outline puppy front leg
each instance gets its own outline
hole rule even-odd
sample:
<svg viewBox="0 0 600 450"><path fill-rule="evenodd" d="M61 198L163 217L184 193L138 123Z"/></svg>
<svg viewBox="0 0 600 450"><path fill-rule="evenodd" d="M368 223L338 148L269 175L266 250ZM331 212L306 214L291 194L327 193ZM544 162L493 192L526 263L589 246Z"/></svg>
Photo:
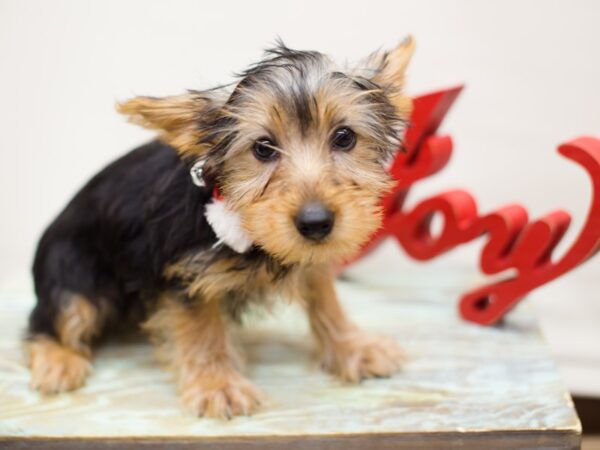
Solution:
<svg viewBox="0 0 600 450"><path fill-rule="evenodd" d="M394 340L388 337L367 333L358 328L346 315L338 301L333 284L334 276L330 270L323 268L314 268L307 272L305 300L311 328L319 343L324 368L343 380L351 382L357 382L364 378L389 376L398 370L403 360L403 352Z"/></svg>
<svg viewBox="0 0 600 450"><path fill-rule="evenodd" d="M151 332L158 344L159 357L167 362L175 373L184 406L197 415L220 418L230 418L237 415L249 415L258 407L260 395L258 391L238 370L241 365L241 359L231 343L222 320L220 308L218 300L198 301L192 304L177 298L170 298L163 302L161 307L143 326Z"/></svg>

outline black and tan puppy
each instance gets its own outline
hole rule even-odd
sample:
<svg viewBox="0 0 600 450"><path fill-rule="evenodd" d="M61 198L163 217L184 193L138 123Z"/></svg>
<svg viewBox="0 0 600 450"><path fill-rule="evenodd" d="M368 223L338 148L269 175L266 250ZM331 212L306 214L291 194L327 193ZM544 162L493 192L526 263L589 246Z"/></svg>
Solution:
<svg viewBox="0 0 600 450"><path fill-rule="evenodd" d="M351 69L336 68L329 58L317 52L296 51L280 45L266 53L265 59L249 68L235 85L164 98L138 97L117 106L133 122L159 131L159 139L135 150L103 169L78 193L46 231L39 244L33 268L38 303L31 315L27 348L33 388L47 394L79 388L90 372L93 340L111 329L111 324L134 320L151 333L175 374L184 404L198 415L221 417L251 413L257 407L259 394L240 371L241 359L228 336L226 322L239 316L249 304L258 304L276 296L302 301L321 349L324 368L347 382L394 373L402 357L394 341L361 332L343 312L334 293L332 266L355 253L380 224L380 199L392 183L385 167L398 147L412 103L403 93L404 72L414 47L409 38L392 51L375 53Z"/></svg>

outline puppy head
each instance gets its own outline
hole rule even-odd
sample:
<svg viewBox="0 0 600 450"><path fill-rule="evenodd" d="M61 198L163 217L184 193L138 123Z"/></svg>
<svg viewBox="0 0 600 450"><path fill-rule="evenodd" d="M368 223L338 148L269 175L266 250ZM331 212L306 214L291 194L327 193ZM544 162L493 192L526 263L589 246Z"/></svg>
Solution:
<svg viewBox="0 0 600 450"><path fill-rule="evenodd" d="M281 44L266 52L265 58L241 74L241 79L232 89L222 88L165 98L138 97L119 105L119 111L129 115L133 122L159 131L161 139L177 149L184 158L190 161L205 159L205 172L211 174L231 209L239 213L243 227L253 243L283 263L304 264L341 261L355 253L380 225L380 198L392 185L386 166L398 148L411 107L411 100L403 94L404 73L415 46L410 37L392 51L375 53L353 68L339 69L322 53L292 50Z"/></svg>

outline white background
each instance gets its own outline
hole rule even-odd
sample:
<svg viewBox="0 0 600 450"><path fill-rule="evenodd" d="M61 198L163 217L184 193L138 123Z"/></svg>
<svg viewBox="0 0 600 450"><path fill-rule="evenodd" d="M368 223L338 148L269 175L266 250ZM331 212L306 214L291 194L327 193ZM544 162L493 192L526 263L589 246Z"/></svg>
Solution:
<svg viewBox="0 0 600 450"><path fill-rule="evenodd" d="M0 0L0 278L22 276L29 268L37 237L79 187L102 166L152 135L129 124L114 112L114 102L136 94L163 95L181 92L186 88L203 89L232 80L232 74L261 57L261 51L279 36L291 47L324 51L341 60L356 60L382 46L391 47L409 33L416 37L418 48L409 72L408 92L415 94L462 82L468 85L442 128L455 139L455 155L442 174L417 185L409 204L446 188L463 187L475 193L483 212L517 200L525 205L534 217L561 207L574 214L574 223L560 249L564 253L583 221L589 200L589 184L583 171L557 154L555 145L579 135L600 133L600 2L588 1L351 1L147 1L12 1ZM572 275L537 291L534 297L555 351L566 360L579 359L574 352L592 337L600 342L600 256ZM467 266L475 273L480 242L455 251L431 265L419 266L419 270L435 279L434 267L449 265ZM375 257L392 272L411 265L397 248L389 246ZM568 373L569 385L591 386ZM600 359L597 349L582 355Z"/></svg>

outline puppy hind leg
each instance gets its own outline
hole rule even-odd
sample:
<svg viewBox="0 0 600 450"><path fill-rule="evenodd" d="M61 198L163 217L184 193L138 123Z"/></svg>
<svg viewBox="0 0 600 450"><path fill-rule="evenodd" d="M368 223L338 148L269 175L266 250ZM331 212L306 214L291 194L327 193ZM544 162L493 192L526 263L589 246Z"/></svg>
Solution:
<svg viewBox="0 0 600 450"><path fill-rule="evenodd" d="M31 335L25 342L26 353L31 375L30 387L44 394L52 394L77 389L83 385L87 377L91 372L91 340L100 331L102 324L102 319L97 307L88 299L81 295L68 293L63 295L58 303L59 309L53 322L54 334L38 333L34 328Z"/></svg>

